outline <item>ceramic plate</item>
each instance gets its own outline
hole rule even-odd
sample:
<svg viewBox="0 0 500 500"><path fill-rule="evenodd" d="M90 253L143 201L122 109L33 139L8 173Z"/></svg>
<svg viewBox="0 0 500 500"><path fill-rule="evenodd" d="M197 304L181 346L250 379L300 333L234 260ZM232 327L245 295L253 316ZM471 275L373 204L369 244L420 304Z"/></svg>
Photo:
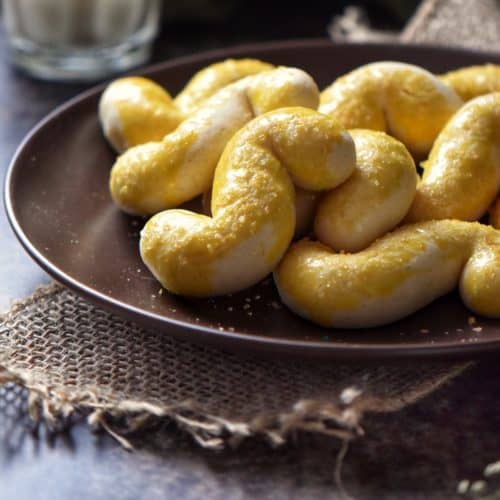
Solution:
<svg viewBox="0 0 500 500"><path fill-rule="evenodd" d="M471 314L461 303L457 294L449 294L408 318L388 326L357 331L324 329L301 319L282 306L272 281L268 279L251 289L232 296L205 300L184 299L160 291L160 286L141 262L138 250L138 235L144 221L121 213L113 204L108 193L108 178L115 156L101 134L96 111L102 87L97 87L77 97L56 110L39 124L22 143L11 164L6 181L5 199L8 216L18 238L32 257L56 279L92 301L148 328L186 340L210 344L233 351L349 360L421 357L457 357L492 352L500 348L500 322L480 318L472 325ZM229 57L256 57L277 64L299 67L309 72L323 88L336 77L362 64L380 60L395 60L418 64L438 73L460 66L500 61L499 55L425 47L354 44L334 45L325 39L261 44L209 52L170 61L140 72L165 86L173 93L179 91L193 73L210 63Z"/></svg>

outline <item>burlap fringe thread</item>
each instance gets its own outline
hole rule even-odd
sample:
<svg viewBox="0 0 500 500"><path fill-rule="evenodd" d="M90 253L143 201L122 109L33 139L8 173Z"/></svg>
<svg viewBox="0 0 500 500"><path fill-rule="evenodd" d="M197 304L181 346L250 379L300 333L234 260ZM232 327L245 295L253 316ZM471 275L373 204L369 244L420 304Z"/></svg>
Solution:
<svg viewBox="0 0 500 500"><path fill-rule="evenodd" d="M222 449L227 445L235 448L243 439L260 435L266 437L273 446L282 445L290 434L300 431L336 437L343 441L350 441L365 434L361 422L366 411L373 411L373 406L379 406L381 412L394 412L417 401L460 374L474 363L459 364L444 377L427 386L422 387L409 398L390 403L381 409L378 399L375 405L368 399L360 399L361 404L357 404L355 400L345 405L326 402L303 400L297 402L289 412L273 416L259 416L248 423L231 421L217 416L205 413L199 405L190 400L174 405L156 405L142 401L124 400L112 405L100 402L96 392L89 390L77 395L36 382L29 371L6 369L5 354L0 357L0 386L12 383L29 390L28 407L31 419L35 422L42 421L50 427L55 427L60 419L66 419L78 412L90 412L87 417L88 424L94 429L102 428L128 450L133 449L133 445L125 436L142 430L146 430L162 419L173 421L183 430L190 434L199 445L205 448L216 450ZM122 420L121 432L114 430L110 420Z"/></svg>
<svg viewBox="0 0 500 500"><path fill-rule="evenodd" d="M246 421L236 421L209 413L193 399L173 404L154 404L150 402L127 399L115 401L99 388L64 387L37 380L36 371L14 367L11 358L14 351L7 344L0 349L0 385L13 383L29 390L28 409L31 418L36 422L42 421L50 427L56 427L61 420L82 412L87 415L88 422L93 429L102 428L112 436L127 450L133 446L126 436L153 426L162 420L175 422L179 428L190 434L200 446L211 449L223 449L226 445L234 447L247 437L264 436L274 447L283 444L289 435L300 431L332 436L348 442L365 434L360 422L366 412L393 412L417 401L467 369L472 363L462 363L453 365L437 375L431 377L397 397L381 397L363 393L355 387L345 387L337 401L299 399L289 411L255 416ZM8 313L0 318L0 334L8 334L7 320L24 311L26 307L61 290L60 285L55 284L38 288L32 296L15 303ZM117 421L120 432L113 427Z"/></svg>
<svg viewBox="0 0 500 500"><path fill-rule="evenodd" d="M222 449L227 445L234 447L247 437L261 435L267 438L272 445L280 446L292 432L302 431L337 437L343 441L348 441L365 434L360 424L364 412L363 405L350 404L343 407L333 403L303 400L296 403L290 412L268 417L260 416L247 423L231 421L205 412L198 404L190 400L174 405L156 405L142 401L125 400L112 404L100 402L96 391L88 390L84 393L74 394L36 382L29 371L6 369L6 355L0 356L0 386L11 382L29 390L28 407L31 419L36 422L42 421L50 427L55 427L60 419L67 419L78 411L88 412L87 421L92 428L102 428L114 438L126 449L133 449L132 443L124 436L149 428L160 419L167 419L176 423L179 428L189 433L200 446L211 449ZM113 429L110 421L121 420L121 433ZM450 373L449 380L464 369L456 373Z"/></svg>
<svg viewBox="0 0 500 500"><path fill-rule="evenodd" d="M248 423L235 422L204 412L196 402L188 400L172 405L157 405L141 401L123 400L113 404L104 402L99 396L100 390L71 391L38 382L31 371L11 367L9 361L9 349L0 350L0 386L13 383L28 390L28 409L31 419L35 422L43 422L50 427L56 427L60 419L66 419L78 412L88 412L87 421L93 429L102 428L114 438L126 449L131 450L133 446L125 435L146 429L159 419L170 419L191 435L198 444L205 448L214 449L222 449L227 444L235 447L242 439L260 434L268 438L273 445L283 444L289 432L301 430L335 436L343 440L349 440L364 433L359 424L361 418L361 409L342 409L333 404L319 404L313 401L298 401L290 413L269 418L259 417ZM14 302L10 310L0 318L0 335L2 331L1 325L7 318L14 315L30 304L58 289L61 285L55 284L47 286L41 286L29 297ZM109 422L113 420L121 420L122 435L115 431Z"/></svg>

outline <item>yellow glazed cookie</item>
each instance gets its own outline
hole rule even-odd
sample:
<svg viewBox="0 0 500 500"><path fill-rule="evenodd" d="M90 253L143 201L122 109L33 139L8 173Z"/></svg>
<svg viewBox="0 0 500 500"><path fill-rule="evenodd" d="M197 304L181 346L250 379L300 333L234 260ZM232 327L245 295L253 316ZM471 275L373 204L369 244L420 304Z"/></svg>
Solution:
<svg viewBox="0 0 500 500"><path fill-rule="evenodd" d="M353 171L355 164L354 146L349 134L337 126L334 120L314 111L303 108L286 108L260 116L249 123L233 137L226 147L215 172L211 206L212 217L183 210L167 210L152 217L141 232L140 249L143 261L166 289L177 294L192 296L215 296L244 289L258 282L273 270L290 244L295 228L295 197L294 184L311 191L326 190L342 183Z"/></svg>
<svg viewBox="0 0 500 500"><path fill-rule="evenodd" d="M113 199L124 211L135 214L148 215L177 206L210 189L214 170L225 146L234 133L256 116L274 109L289 106L300 106L317 109L319 94L316 84L308 74L298 69L284 67L247 77L223 88L208 100L173 132L169 134L160 142L152 142L131 148L118 158L111 171L110 186Z"/></svg>
<svg viewBox="0 0 500 500"><path fill-rule="evenodd" d="M273 69L274 65L255 59L246 58L244 59L228 59L224 61L212 64L201 70L192 77L184 88L176 97L174 101L176 106L184 115L188 115L195 111L203 101L210 97L223 87L245 77Z"/></svg>
<svg viewBox="0 0 500 500"><path fill-rule="evenodd" d="M356 151L356 167L353 173L345 183L324 194L296 188L296 223L295 238L303 237L313 230L319 240L338 250L359 251L397 225L406 215L415 195L418 177L413 159L402 143L382 132L358 129L348 131L354 140Z"/></svg>
<svg viewBox="0 0 500 500"><path fill-rule="evenodd" d="M465 101L467 101L479 96L490 93L500 91L500 65L488 64L483 65L473 66L458 69L447 73L439 77L441 80L454 89L457 94Z"/></svg>
<svg viewBox="0 0 500 500"><path fill-rule="evenodd" d="M437 136L447 121L461 105L462 101L449 86L427 71L417 66L394 62L379 62L363 66L339 78L321 93L320 112L330 115L347 129L362 128L384 131L403 142L411 152L417 155L427 154Z"/></svg>
<svg viewBox="0 0 500 500"><path fill-rule="evenodd" d="M295 185L295 212L296 218L294 238L299 238L305 236L312 231L313 223L314 218L319 200L321 197L321 193L305 190ZM206 215L211 216L211 200L212 192L209 190L204 193L202 199L202 212Z"/></svg>
<svg viewBox="0 0 500 500"><path fill-rule="evenodd" d="M435 142L428 160L424 165L424 174L418 187L415 199L407 217L410 222L425 220L452 218L464 220L477 220L484 214L496 197L500 186L500 93L493 93L473 99L464 105L448 123Z"/></svg>
<svg viewBox="0 0 500 500"><path fill-rule="evenodd" d="M358 129L349 131L355 143L356 155L356 168L347 181L324 196L319 204L314 221L314 232L319 240L338 251L357 252L368 246L377 238L396 227L406 215L414 199L418 178L413 158L402 143L382 132Z"/></svg>
<svg viewBox="0 0 500 500"><path fill-rule="evenodd" d="M151 80L141 77L126 77L115 81L106 88L99 102L99 119L105 136L116 151L121 152L133 146L154 140L160 140L168 133L175 129L184 118L183 114L178 110L168 92Z"/></svg>
<svg viewBox="0 0 500 500"><path fill-rule="evenodd" d="M273 65L254 59L230 59L210 65L196 74L174 100L166 90L149 79L141 77L125 77L112 82L103 93L99 105L99 117L104 134L111 144L119 153L131 147L151 141L158 141L178 126L180 122L197 109L203 101L210 97L223 87L247 76L273 69Z"/></svg>
<svg viewBox="0 0 500 500"><path fill-rule="evenodd" d="M274 273L274 278L283 302L295 312L305 318L326 327L364 328L391 323L412 313L455 288L459 283L461 296L467 307L477 314L500 318L500 231L478 223L449 220L424 222L402 227L378 240L365 250L354 254L338 254L319 242L303 240L291 246Z"/></svg>

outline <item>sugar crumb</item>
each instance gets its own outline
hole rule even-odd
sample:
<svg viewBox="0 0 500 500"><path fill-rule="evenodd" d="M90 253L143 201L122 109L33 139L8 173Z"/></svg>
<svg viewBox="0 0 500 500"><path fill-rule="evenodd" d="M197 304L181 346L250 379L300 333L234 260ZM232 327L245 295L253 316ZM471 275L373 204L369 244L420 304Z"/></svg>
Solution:
<svg viewBox="0 0 500 500"><path fill-rule="evenodd" d="M481 493L485 491L487 487L487 483L483 480L476 480L478 481L474 481L470 487L470 491L474 493Z"/></svg>
<svg viewBox="0 0 500 500"><path fill-rule="evenodd" d="M500 460L495 462L488 464L485 468L483 473L485 477L491 477L491 476L500 474Z"/></svg>
<svg viewBox="0 0 500 500"><path fill-rule="evenodd" d="M457 493L463 495L467 493L469 489L470 485L470 481L466 479L459 481L457 488Z"/></svg>

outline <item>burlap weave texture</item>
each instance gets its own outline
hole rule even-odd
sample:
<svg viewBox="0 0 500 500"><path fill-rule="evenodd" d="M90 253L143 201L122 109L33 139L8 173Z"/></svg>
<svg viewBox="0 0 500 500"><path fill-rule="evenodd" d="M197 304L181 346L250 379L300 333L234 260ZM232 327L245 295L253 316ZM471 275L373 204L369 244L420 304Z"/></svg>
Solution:
<svg viewBox="0 0 500 500"><path fill-rule="evenodd" d="M0 323L1 380L17 382L31 390L31 408L36 418L40 407L45 419L51 420L79 409L90 410L90 422L105 424L104 415L125 417L127 430L145 426L149 419L168 417L174 420L204 446L217 448L252 435L264 435L278 445L293 431L300 430L330 434L346 440L362 434L361 419L365 411L380 412L395 411L415 401L462 371L467 364L425 364L363 367L331 363L312 363L290 360L279 361L259 358L243 358L211 348L195 345L142 329L90 304L59 285L40 288L32 297L16 304Z"/></svg>

